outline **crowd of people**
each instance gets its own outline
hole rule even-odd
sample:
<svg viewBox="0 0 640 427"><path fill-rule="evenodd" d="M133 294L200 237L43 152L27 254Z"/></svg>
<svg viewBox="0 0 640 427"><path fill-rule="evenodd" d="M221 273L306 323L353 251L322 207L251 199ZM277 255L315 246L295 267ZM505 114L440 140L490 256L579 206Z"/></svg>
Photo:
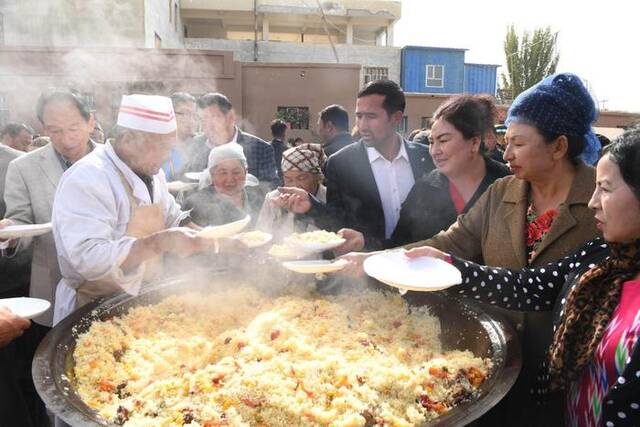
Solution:
<svg viewBox="0 0 640 427"><path fill-rule="evenodd" d="M347 241L330 255L348 261L342 276L363 275L363 260L378 252L404 246L408 257L432 255L460 268L464 283L445 292L482 303L486 311L511 320L523 346L523 369L513 389L477 425L575 425L630 426L640 424L640 351L637 338L640 333L640 129L630 129L606 148L591 129L598 113L590 94L577 76L567 73L550 76L518 96L509 109L505 124L496 123L496 109L491 96L454 95L437 107L428 129L417 129L406 140L397 132L405 109L405 94L396 83L386 80L370 82L357 93L354 130L344 107L330 104L317 115L316 132L319 143L287 142L288 124L278 118L272 121L270 141L241 130L232 102L222 93L210 93L197 98L187 93L123 96L113 135L107 135L81 97L69 90L43 93L35 109L43 133L36 149L34 129L25 124L11 123L2 130L0 149L0 229L11 225L53 223L53 232L35 238L1 241L2 296L30 295L50 301L55 308L29 322L0 307L0 418L13 425L48 426L47 412L35 392L29 368L35 349L49 329L84 304L117 292L137 293L144 282L162 274L163 256L243 251L236 241L213 241L199 236L198 230L251 216L250 229L269 231L276 240L296 231L319 229L338 232ZM169 191L168 182L198 180L196 188Z"/></svg>

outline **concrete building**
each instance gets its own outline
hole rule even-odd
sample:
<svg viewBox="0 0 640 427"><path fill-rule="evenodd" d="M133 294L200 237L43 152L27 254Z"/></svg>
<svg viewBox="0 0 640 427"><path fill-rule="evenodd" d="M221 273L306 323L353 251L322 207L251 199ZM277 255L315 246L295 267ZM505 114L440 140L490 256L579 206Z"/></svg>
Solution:
<svg viewBox="0 0 640 427"><path fill-rule="evenodd" d="M183 27L179 9L179 0L117 0L111 1L95 0L3 0L0 3L0 45L11 46L68 47L146 47L179 48L183 46Z"/></svg>
<svg viewBox="0 0 640 427"><path fill-rule="evenodd" d="M170 94L177 91L185 91L197 96L214 91L225 93L230 99L237 113L241 128L267 139L271 139L269 124L276 117L285 113L287 117L294 117L289 137L301 137L308 142L317 140L314 129L317 115L322 108L333 103L344 105L353 115L356 95L359 88L360 66L344 64L310 64L242 63L234 60L232 52L220 51L126 48L82 48L0 47L0 120L26 122L41 131L34 111L39 94L51 87L73 87L80 91L91 103L98 120L109 132L115 122L122 94L135 93Z"/></svg>
<svg viewBox="0 0 640 427"><path fill-rule="evenodd" d="M363 84L370 80L385 78L400 81L400 49L393 47L393 27L402 14L400 1L376 0L321 0L222 0L212 1L202 0L192 0L181 4L181 11L184 24L185 47L212 50L232 50L237 60L245 62L287 63L333 63L358 64L362 66L360 83Z"/></svg>

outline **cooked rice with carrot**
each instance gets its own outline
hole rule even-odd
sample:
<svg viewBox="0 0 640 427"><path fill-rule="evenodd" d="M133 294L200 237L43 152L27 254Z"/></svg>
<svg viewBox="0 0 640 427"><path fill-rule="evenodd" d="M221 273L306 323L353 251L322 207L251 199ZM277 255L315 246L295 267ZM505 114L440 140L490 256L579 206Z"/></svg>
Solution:
<svg viewBox="0 0 640 427"><path fill-rule="evenodd" d="M169 297L156 305L135 307L121 317L94 322L88 331L78 338L74 354L77 392L86 403L108 421L129 426L223 426L258 425L279 426L302 425L361 426L367 425L414 426L432 419L471 397L490 371L491 362L466 351L441 352L439 321L424 308L410 308L400 296L370 291L334 296L294 295L273 299L252 288L238 287L210 295L192 294Z"/></svg>

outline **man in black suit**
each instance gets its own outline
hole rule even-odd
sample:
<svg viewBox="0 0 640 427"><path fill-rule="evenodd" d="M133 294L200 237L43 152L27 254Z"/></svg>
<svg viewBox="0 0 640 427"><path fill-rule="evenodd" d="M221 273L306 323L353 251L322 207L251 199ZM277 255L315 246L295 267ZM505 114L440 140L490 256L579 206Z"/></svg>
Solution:
<svg viewBox="0 0 640 427"><path fill-rule="evenodd" d="M195 137L188 154L188 162L187 171L201 171L207 168L209 151L215 146L231 143L236 143L242 146L248 165L247 172L253 175L267 187L273 188L280 183L275 162L273 148L269 143L255 136L240 130L236 125L236 115L231 103L225 95L218 93L208 93L199 98L197 102L198 115L202 126L203 134Z"/></svg>
<svg viewBox="0 0 640 427"><path fill-rule="evenodd" d="M324 152L327 158L353 142L349 130L349 119L348 112L340 105L335 104L325 107L319 114L317 124L318 133L321 139Z"/></svg>
<svg viewBox="0 0 640 427"><path fill-rule="evenodd" d="M327 193L327 204L324 205L300 189L286 188L279 189L282 195L276 199L277 203L309 220L313 220L318 227L331 230L348 229L342 231L349 241L336 251L343 254L356 244L350 237L360 234L352 230L363 232L365 249L374 250L386 247L398 221L401 206L416 180L433 170L434 166L426 146L409 142L403 139L396 130L402 119L405 106L405 97L400 87L392 81L382 80L368 83L358 94L356 108L357 126L362 139L331 156L326 167Z"/></svg>

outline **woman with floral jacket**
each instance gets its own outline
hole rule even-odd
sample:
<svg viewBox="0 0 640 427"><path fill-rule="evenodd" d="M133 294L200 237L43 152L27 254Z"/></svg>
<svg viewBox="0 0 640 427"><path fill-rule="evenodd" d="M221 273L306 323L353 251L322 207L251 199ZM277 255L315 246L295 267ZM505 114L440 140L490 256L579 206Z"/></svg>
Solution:
<svg viewBox="0 0 640 427"><path fill-rule="evenodd" d="M431 247L418 247L407 252L408 257L433 256L447 260L459 268L463 276L463 284L458 291L461 295L508 309L526 311L552 311L554 318L554 336L536 383L530 393L547 398L554 391L563 390L565 398L565 425L570 426L640 426L640 293L640 127L627 132L607 148L597 167L596 189L589 203L604 238L592 240L571 256L542 267L528 268L518 271L504 268L482 266L447 254Z"/></svg>

